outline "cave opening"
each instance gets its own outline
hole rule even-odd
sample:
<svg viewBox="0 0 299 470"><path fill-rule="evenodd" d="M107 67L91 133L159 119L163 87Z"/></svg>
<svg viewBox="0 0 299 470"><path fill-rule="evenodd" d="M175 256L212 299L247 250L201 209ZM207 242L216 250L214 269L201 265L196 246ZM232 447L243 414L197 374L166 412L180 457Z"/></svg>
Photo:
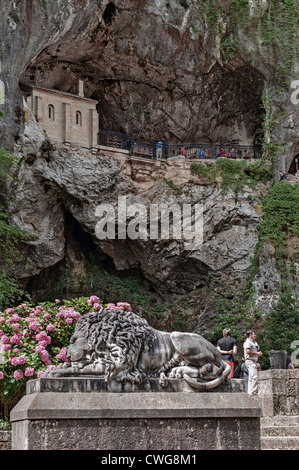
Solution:
<svg viewBox="0 0 299 470"><path fill-rule="evenodd" d="M97 295L105 303L112 302L127 301L137 307L138 299L143 301L147 298L153 305L163 301L150 281L146 279L138 266L121 271L117 270L111 257L103 252L94 242L93 238L65 208L65 257L55 265L45 268L38 274L22 281L22 286L29 294L34 302L53 301L57 299L61 302L84 296Z"/></svg>
<svg viewBox="0 0 299 470"><path fill-rule="evenodd" d="M116 7L113 2L110 2L106 7L103 15L103 19L106 25L110 25L112 22L116 14Z"/></svg>
<svg viewBox="0 0 299 470"><path fill-rule="evenodd" d="M297 154L293 159L289 167L288 173L295 175L298 171L299 173L299 154Z"/></svg>
<svg viewBox="0 0 299 470"><path fill-rule="evenodd" d="M235 66L215 64L209 73L203 73L199 76L197 71L174 70L173 64L163 64L153 57L139 57L135 46L141 33L136 29L134 36L123 37L117 40L117 48L111 32L121 20L121 14L116 15L116 6L111 1L105 9L102 22L112 27L100 29L92 42L81 41L80 47L76 47L76 41L71 42L67 40L63 43L49 46L36 57L23 73L20 81L38 86L70 93L75 93L79 79L84 81L85 96L98 102L99 126L101 130L118 132L131 135L132 139L142 142L156 142L160 140L171 144L192 143L207 143L251 145L263 138L262 133L265 110L262 104L262 95L265 84L265 77L256 67L248 63L239 63Z"/></svg>

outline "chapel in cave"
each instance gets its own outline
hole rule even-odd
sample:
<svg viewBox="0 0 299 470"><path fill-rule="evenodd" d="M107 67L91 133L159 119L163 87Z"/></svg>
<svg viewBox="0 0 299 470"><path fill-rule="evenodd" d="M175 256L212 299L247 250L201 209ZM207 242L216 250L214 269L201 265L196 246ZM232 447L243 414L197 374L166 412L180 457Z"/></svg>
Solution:
<svg viewBox="0 0 299 470"><path fill-rule="evenodd" d="M88 149L96 148L97 144L99 125L99 116L96 107L99 102L85 97L84 92L84 81L78 80L78 94L69 93L54 89L50 89L38 86L30 85L24 83L20 84L25 99L28 106L35 116L37 120L52 140L66 144L75 144Z"/></svg>

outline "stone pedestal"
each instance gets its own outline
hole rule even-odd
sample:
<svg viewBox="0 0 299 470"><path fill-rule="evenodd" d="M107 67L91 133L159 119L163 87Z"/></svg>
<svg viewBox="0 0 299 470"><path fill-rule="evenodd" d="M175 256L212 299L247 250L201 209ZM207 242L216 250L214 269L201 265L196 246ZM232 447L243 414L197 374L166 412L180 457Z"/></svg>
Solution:
<svg viewBox="0 0 299 470"><path fill-rule="evenodd" d="M161 450L209 450L234 449L251 450L260 449L260 408L258 402L244 392L229 393L216 391L211 393L180 391L159 391L155 383L152 388L158 390L137 393L127 392L108 392L100 379L42 379L28 383L27 393L11 412L12 430L12 450Z"/></svg>
<svg viewBox="0 0 299 470"><path fill-rule="evenodd" d="M263 416L288 415L299 415L299 369L272 369L258 372L259 392L259 398L262 410Z"/></svg>

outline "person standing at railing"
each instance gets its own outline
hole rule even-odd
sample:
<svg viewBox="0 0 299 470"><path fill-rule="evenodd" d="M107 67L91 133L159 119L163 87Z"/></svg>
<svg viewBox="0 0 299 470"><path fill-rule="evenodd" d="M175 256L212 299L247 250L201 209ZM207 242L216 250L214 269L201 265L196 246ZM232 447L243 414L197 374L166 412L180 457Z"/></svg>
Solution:
<svg viewBox="0 0 299 470"><path fill-rule="evenodd" d="M185 157L186 159L186 151L184 147L185 146L181 146L181 155Z"/></svg>
<svg viewBox="0 0 299 470"><path fill-rule="evenodd" d="M160 141L158 141L156 145L156 158L162 158L162 153L163 143Z"/></svg>
<svg viewBox="0 0 299 470"><path fill-rule="evenodd" d="M224 148L222 147L220 153L218 155L217 154L215 158L218 159L216 158L222 157L222 158L226 156L226 153Z"/></svg>
<svg viewBox="0 0 299 470"><path fill-rule="evenodd" d="M205 157L204 151L203 148L200 148L199 152L198 153L200 159L204 159Z"/></svg>

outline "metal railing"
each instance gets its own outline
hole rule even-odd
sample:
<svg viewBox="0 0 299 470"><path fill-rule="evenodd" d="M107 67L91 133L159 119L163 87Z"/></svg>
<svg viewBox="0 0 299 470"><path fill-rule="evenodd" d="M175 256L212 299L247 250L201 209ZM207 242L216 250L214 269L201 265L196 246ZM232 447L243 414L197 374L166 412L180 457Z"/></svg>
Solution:
<svg viewBox="0 0 299 470"><path fill-rule="evenodd" d="M261 146L252 146L229 144L231 145L211 144L196 144L190 143L188 144L183 144L179 145L175 144L168 144L168 158L173 156L184 155L188 159L216 159L220 157L224 157L234 159L246 159L255 158L253 159L261 158Z"/></svg>
<svg viewBox="0 0 299 470"><path fill-rule="evenodd" d="M261 158L261 153L262 149L261 145L254 145L250 146L233 144L227 145L200 143L170 144L162 142L162 146L157 143L142 142L133 140L129 134L116 133L112 131L100 130L98 136L98 141L99 145L115 148L124 149L129 151L129 155L136 158L140 158L152 160L160 159L165 160L169 158L181 155L188 159L216 159L220 157L224 157L234 159L257 159Z"/></svg>
<svg viewBox="0 0 299 470"><path fill-rule="evenodd" d="M104 146L121 149L130 150L131 146L131 136L127 134L117 133L112 131L100 130L98 134L98 144Z"/></svg>

